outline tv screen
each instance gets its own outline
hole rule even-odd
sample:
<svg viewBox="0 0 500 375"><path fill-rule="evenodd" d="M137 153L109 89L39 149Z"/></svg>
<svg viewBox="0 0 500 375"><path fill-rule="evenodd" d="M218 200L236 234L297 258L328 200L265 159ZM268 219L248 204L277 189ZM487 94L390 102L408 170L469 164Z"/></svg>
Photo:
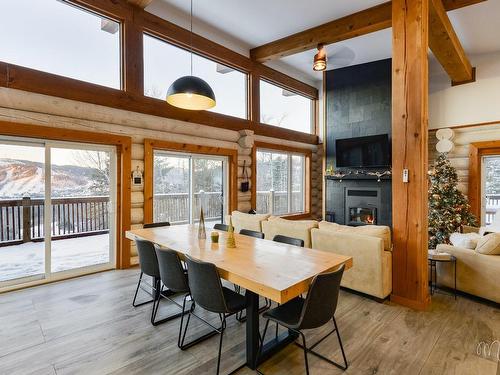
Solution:
<svg viewBox="0 0 500 375"><path fill-rule="evenodd" d="M379 135L336 140L336 167L389 167L391 160L391 151L389 141L389 136L386 134Z"/></svg>

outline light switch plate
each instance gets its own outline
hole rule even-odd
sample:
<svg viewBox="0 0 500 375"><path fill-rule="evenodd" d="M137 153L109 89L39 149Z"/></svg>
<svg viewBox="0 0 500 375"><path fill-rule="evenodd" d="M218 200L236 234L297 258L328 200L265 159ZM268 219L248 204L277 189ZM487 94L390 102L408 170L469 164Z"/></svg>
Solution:
<svg viewBox="0 0 500 375"><path fill-rule="evenodd" d="M409 174L408 169L403 169L403 181L404 183L408 183L409 181Z"/></svg>

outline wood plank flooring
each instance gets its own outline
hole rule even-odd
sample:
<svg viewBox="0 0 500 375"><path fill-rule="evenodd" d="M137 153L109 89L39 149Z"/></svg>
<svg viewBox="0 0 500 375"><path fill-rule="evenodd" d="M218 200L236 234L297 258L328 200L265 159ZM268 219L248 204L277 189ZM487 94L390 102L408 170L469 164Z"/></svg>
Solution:
<svg viewBox="0 0 500 375"><path fill-rule="evenodd" d="M175 320L156 327L151 326L149 319L151 304L133 309L131 302L139 271L134 269L123 271L112 271L0 295L0 374L188 374L213 374L216 367L218 336L185 351L180 351L176 344L179 320ZM500 375L500 367L493 353L488 359L476 355L478 342L500 340L500 309L462 297L456 301L450 296L439 294L434 296L431 311L418 312L387 302L382 304L342 290L336 317L350 366L345 374L461 374ZM244 361L245 326L230 318L224 341L222 363L222 373L228 373ZM265 374L304 374L303 352L294 345L290 345L258 368ZM337 361L341 360L340 350L334 334L316 348L320 353ZM341 374L342 371L310 355L309 361L312 374ZM193 318L188 334L194 336L209 329ZM307 339L314 343L331 326L308 332ZM168 314L177 310L165 301L158 314ZM205 313L206 317L217 324L218 317ZM251 370L243 369L238 374L253 374Z"/></svg>

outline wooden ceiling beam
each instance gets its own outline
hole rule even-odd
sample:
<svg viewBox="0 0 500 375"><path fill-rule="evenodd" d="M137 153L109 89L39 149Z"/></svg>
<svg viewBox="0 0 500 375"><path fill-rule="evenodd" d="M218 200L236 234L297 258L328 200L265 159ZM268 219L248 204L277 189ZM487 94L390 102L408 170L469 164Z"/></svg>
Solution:
<svg viewBox="0 0 500 375"><path fill-rule="evenodd" d="M153 0L127 0L127 2L133 5L143 9L147 7L148 5L152 3Z"/></svg>
<svg viewBox="0 0 500 375"><path fill-rule="evenodd" d="M443 67L451 79L453 85L471 82L475 80L475 73L458 37L455 32L441 0L429 0L429 46L434 55Z"/></svg>
<svg viewBox="0 0 500 375"><path fill-rule="evenodd" d="M255 48L250 51L251 58L258 62L264 62L277 59L315 48L321 43L327 45L385 29L391 27L392 23L392 6L391 1L384 3L312 28L303 31L260 46ZM487 0L443 0L444 9L448 11L472 5Z"/></svg>

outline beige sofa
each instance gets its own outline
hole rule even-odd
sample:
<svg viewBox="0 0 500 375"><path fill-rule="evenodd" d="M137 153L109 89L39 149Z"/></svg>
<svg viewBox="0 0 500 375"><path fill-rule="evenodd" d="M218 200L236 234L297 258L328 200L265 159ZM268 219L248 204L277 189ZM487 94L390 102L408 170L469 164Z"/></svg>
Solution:
<svg viewBox="0 0 500 375"><path fill-rule="evenodd" d="M353 267L345 272L341 284L344 287L370 295L380 299L386 298L392 292L392 267L391 236L389 227L383 226L373 226L351 227L325 222L319 222L319 229L311 229L312 244L313 248L345 255L353 256Z"/></svg>
<svg viewBox="0 0 500 375"><path fill-rule="evenodd" d="M266 215L250 215L234 211L231 217L236 232L244 228L263 232L266 239L273 239L275 235L279 234L304 240L304 246L321 250L328 251L353 257L353 267L345 272L342 281L342 286L357 291L382 299L386 298L392 292L392 269L391 236L389 227L383 226L371 226L353 227L335 224L323 221L318 223L314 220L287 220L282 218ZM229 222L229 217L225 220Z"/></svg>
<svg viewBox="0 0 500 375"><path fill-rule="evenodd" d="M440 252L445 252L454 255L457 259L457 289L461 291L500 303L500 255L485 255L473 250L450 245L441 244L437 246L436 250ZM452 264L438 262L437 267L437 278L438 284L453 288L454 284L454 276Z"/></svg>

